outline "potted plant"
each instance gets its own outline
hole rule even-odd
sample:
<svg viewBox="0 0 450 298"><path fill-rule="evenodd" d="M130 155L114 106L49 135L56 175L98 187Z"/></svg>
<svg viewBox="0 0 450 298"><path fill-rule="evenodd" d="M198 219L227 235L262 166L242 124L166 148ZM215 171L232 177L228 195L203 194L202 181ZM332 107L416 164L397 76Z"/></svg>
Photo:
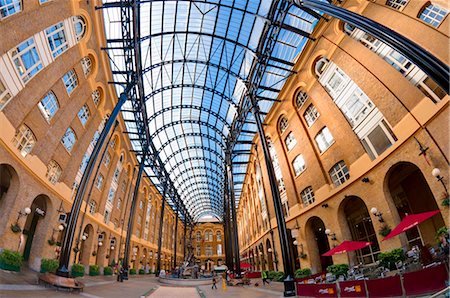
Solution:
<svg viewBox="0 0 450 298"><path fill-rule="evenodd" d="M404 261L405 259L405 254L402 248L399 248L389 251L381 253L378 255L378 259L383 267L387 268L391 270L395 270L396 268L396 263L400 261Z"/></svg>
<svg viewBox="0 0 450 298"><path fill-rule="evenodd" d="M442 200L441 204L442 206L449 207L450 203L449 199L449 195L448 194L444 192L443 194L442 192Z"/></svg>
<svg viewBox="0 0 450 298"><path fill-rule="evenodd" d="M105 266L103 273L105 276L109 276L113 274L113 271L112 267L108 266L106 268Z"/></svg>
<svg viewBox="0 0 450 298"><path fill-rule="evenodd" d="M18 252L15 252L10 250L4 249L0 254L0 268L6 270L19 272L20 271L23 259L22 255Z"/></svg>
<svg viewBox="0 0 450 298"><path fill-rule="evenodd" d="M22 230L18 224L17 223L15 224L11 224L11 229L13 233L20 233Z"/></svg>
<svg viewBox="0 0 450 298"><path fill-rule="evenodd" d="M294 277L297 278L304 278L310 276L312 273L310 268L304 268L302 269L297 269L294 274Z"/></svg>
<svg viewBox="0 0 450 298"><path fill-rule="evenodd" d="M299 257L302 259L306 259L307 258L307 254L305 253L300 253Z"/></svg>
<svg viewBox="0 0 450 298"><path fill-rule="evenodd" d="M139 269L138 274L140 275L144 275L145 274L145 270L143 269Z"/></svg>
<svg viewBox="0 0 450 298"><path fill-rule="evenodd" d="M136 269L132 268L129 270L129 274L131 275L135 275L136 273Z"/></svg>
<svg viewBox="0 0 450 298"><path fill-rule="evenodd" d="M98 276L100 273L99 266L97 265L90 265L89 268L89 276Z"/></svg>
<svg viewBox="0 0 450 298"><path fill-rule="evenodd" d="M84 275L85 269L83 265L81 264L73 264L71 270L71 276L74 277L83 277Z"/></svg>
<svg viewBox="0 0 450 298"><path fill-rule="evenodd" d="M447 236L449 232L449 230L444 226L440 228L436 231L435 238L438 243L439 241L441 236L447 237Z"/></svg>
<svg viewBox="0 0 450 298"><path fill-rule="evenodd" d="M56 241L52 238L53 239L48 239L47 241L50 246L52 246L56 244Z"/></svg>
<svg viewBox="0 0 450 298"><path fill-rule="evenodd" d="M336 276L336 278L342 275L345 277L347 276L349 268L349 265L347 264L335 264L327 267L327 272L331 273Z"/></svg>
<svg viewBox="0 0 450 298"><path fill-rule="evenodd" d="M391 228L387 225L383 225L379 230L379 235L384 236L382 237L386 237L391 231Z"/></svg>
<svg viewBox="0 0 450 298"><path fill-rule="evenodd" d="M58 260L54 259L42 259L41 262L40 272L43 273L49 272L54 273L55 273L59 265L59 264Z"/></svg>

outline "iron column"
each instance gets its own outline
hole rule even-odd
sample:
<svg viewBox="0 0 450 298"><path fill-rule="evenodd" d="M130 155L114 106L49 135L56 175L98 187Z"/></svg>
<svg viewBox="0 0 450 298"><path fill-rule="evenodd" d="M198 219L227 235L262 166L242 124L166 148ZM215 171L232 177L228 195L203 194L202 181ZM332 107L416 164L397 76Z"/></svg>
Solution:
<svg viewBox="0 0 450 298"><path fill-rule="evenodd" d="M227 172L229 192L229 200L231 212L232 222L231 220L232 229L234 236L232 240L234 253L235 272L237 277L241 277L240 258L239 246L238 237L237 223L236 212L235 200L234 185L234 181L232 171L231 152L230 152L226 161L227 162L226 169L227 167Z"/></svg>
<svg viewBox="0 0 450 298"><path fill-rule="evenodd" d="M158 250L157 263L156 276L159 276L159 273L161 269L161 259L162 239L162 234L163 224L164 218L163 220L164 215L165 203L165 197L167 186L166 184L164 187L164 189L162 199L161 213L160 216L159 232L158 243Z"/></svg>
<svg viewBox="0 0 450 298"><path fill-rule="evenodd" d="M173 263L174 269L177 265L177 251L178 229L178 209L176 212L175 235L174 246L174 265Z"/></svg>

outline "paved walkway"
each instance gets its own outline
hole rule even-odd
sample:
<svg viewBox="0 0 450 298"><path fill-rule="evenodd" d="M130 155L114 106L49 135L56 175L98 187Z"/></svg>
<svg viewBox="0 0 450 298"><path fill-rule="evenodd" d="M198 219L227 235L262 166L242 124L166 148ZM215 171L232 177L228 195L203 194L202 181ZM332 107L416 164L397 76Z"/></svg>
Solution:
<svg viewBox="0 0 450 298"><path fill-rule="evenodd" d="M198 293L196 288L190 287L171 287L161 286L149 296L147 297L152 298L169 298L167 297L174 298L200 298L200 295Z"/></svg>

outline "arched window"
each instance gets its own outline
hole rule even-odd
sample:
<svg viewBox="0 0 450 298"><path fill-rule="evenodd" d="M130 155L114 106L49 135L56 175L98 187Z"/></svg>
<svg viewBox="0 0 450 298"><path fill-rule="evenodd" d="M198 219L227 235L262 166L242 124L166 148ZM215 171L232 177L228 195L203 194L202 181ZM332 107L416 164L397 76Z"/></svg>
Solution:
<svg viewBox="0 0 450 298"><path fill-rule="evenodd" d="M80 109L78 113L78 117L83 126L85 126L90 117L90 112L88 107L85 103L85 105L83 105L81 109Z"/></svg>
<svg viewBox="0 0 450 298"><path fill-rule="evenodd" d="M75 33L77 41L79 41L85 36L86 32L86 23L83 17L79 16L74 16L73 18L72 16L72 21L74 28Z"/></svg>
<svg viewBox="0 0 450 298"><path fill-rule="evenodd" d="M339 186L349 179L350 177L348 169L344 161L340 161L337 163L330 169L329 174L335 186Z"/></svg>
<svg viewBox="0 0 450 298"><path fill-rule="evenodd" d="M422 10L420 14L418 16L420 19L434 27L439 27L439 26L446 16L447 16L448 12L447 10L435 4L433 4L429 2Z"/></svg>
<svg viewBox="0 0 450 298"><path fill-rule="evenodd" d="M294 170L296 176L300 175L306 168L306 165L303 157L300 153L292 162Z"/></svg>
<svg viewBox="0 0 450 298"><path fill-rule="evenodd" d="M71 152L76 141L76 135L71 127L68 127L66 131L61 140L62 143L67 150L67 151Z"/></svg>
<svg viewBox="0 0 450 298"><path fill-rule="evenodd" d="M283 117L282 117L279 122L279 129L281 134L283 134L286 130L289 124L287 118Z"/></svg>
<svg viewBox="0 0 450 298"><path fill-rule="evenodd" d="M105 152L107 153L105 154L103 162L106 168L107 167L108 169L111 159L111 154L109 152Z"/></svg>
<svg viewBox="0 0 450 298"><path fill-rule="evenodd" d="M290 151L294 148L297 143L296 139L293 133L294 132L289 132L285 139L285 144L287 148L288 151Z"/></svg>
<svg viewBox="0 0 450 298"><path fill-rule="evenodd" d="M311 127L320 115L319 113L313 104L310 104L306 110L305 111L303 115L308 127Z"/></svg>
<svg viewBox="0 0 450 298"><path fill-rule="evenodd" d="M62 170L58 163L56 161L52 160L48 163L46 176L49 181L53 184L55 184L58 182L62 172Z"/></svg>
<svg viewBox="0 0 450 298"><path fill-rule="evenodd" d="M199 242L200 242L202 237L201 238L201 234L200 231L197 231L196 234L196 241Z"/></svg>
<svg viewBox="0 0 450 298"><path fill-rule="evenodd" d="M31 152L36 142L36 139L33 133L27 126L22 124L16 132L15 136L12 141L14 145L20 152L23 157L24 157Z"/></svg>
<svg viewBox="0 0 450 298"><path fill-rule="evenodd" d="M57 99L55 95L52 91L49 91L38 104L38 107L40 111L48 123L49 122L59 109L59 104Z"/></svg>
<svg viewBox="0 0 450 298"><path fill-rule="evenodd" d="M318 77L322 76L321 75L324 71L329 61L327 58L323 57L317 61L315 65L315 72Z"/></svg>
<svg viewBox="0 0 450 298"><path fill-rule="evenodd" d="M81 59L81 63L83 71L83 72L86 78L91 72L92 70L92 59L88 56L86 56Z"/></svg>
<svg viewBox="0 0 450 298"><path fill-rule="evenodd" d="M100 102L100 92L97 88L97 90L94 90L91 94L92 99L96 107Z"/></svg>
<svg viewBox="0 0 450 298"><path fill-rule="evenodd" d="M311 186L307 186L301 193L301 195L302 201L304 206L307 206L311 204L315 201L315 198L313 190Z"/></svg>
<svg viewBox="0 0 450 298"><path fill-rule="evenodd" d="M303 91L299 91L296 98L296 106L298 109L301 108L308 98L308 94L307 93Z"/></svg>

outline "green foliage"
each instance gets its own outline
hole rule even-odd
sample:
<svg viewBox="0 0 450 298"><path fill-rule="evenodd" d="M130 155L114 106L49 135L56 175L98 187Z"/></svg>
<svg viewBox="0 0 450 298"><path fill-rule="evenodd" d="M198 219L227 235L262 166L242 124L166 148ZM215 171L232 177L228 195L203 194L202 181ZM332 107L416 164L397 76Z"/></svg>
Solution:
<svg viewBox="0 0 450 298"><path fill-rule="evenodd" d="M20 271L20 268L22 264L23 259L22 255L18 252L15 252L10 250L4 249L0 254L0 268L3 269L11 271Z"/></svg>
<svg viewBox="0 0 450 298"><path fill-rule="evenodd" d="M106 267L104 267L104 269L103 273L105 276L109 276L113 274L113 270L112 267L108 266Z"/></svg>
<svg viewBox="0 0 450 298"><path fill-rule="evenodd" d="M48 239L47 241L50 246L52 246L56 244L56 241L52 238L53 239Z"/></svg>
<svg viewBox="0 0 450 298"><path fill-rule="evenodd" d="M445 236L449 233L448 229L444 226L440 228L436 231L436 233L435 237L438 242L441 236Z"/></svg>
<svg viewBox="0 0 450 298"><path fill-rule="evenodd" d="M386 237L391 231L391 228L387 225L383 225L379 230L379 235L384 236L382 237Z"/></svg>
<svg viewBox="0 0 450 298"><path fill-rule="evenodd" d="M97 265L90 265L89 268L89 275L92 276L98 276L100 273L99 266Z"/></svg>
<svg viewBox="0 0 450 298"><path fill-rule="evenodd" d="M54 259L42 259L41 262L40 272L43 273L48 272L55 273L59 265L59 264L58 260Z"/></svg>
<svg viewBox="0 0 450 298"><path fill-rule="evenodd" d="M349 265L347 264L334 264L336 265L331 265L327 267L327 272L331 273L337 277L341 275L346 276L349 269Z"/></svg>
<svg viewBox="0 0 450 298"><path fill-rule="evenodd" d="M304 278L310 276L312 273L310 268L304 268L302 269L297 269L294 274L294 277L297 278Z"/></svg>
<svg viewBox="0 0 450 298"><path fill-rule="evenodd" d="M143 269L139 269L138 273L140 274L138 275L142 275L145 274L145 270Z"/></svg>
<svg viewBox="0 0 450 298"><path fill-rule="evenodd" d="M381 265L391 270L395 270L396 268L395 263L399 261L404 261L405 259L405 254L402 248L399 248L389 251L378 254L378 259L379 260Z"/></svg>
<svg viewBox="0 0 450 298"><path fill-rule="evenodd" d="M22 230L18 224L11 224L11 227L10 227L13 233L18 233L22 231Z"/></svg>
<svg viewBox="0 0 450 298"><path fill-rule="evenodd" d="M269 271L268 274L268 278L272 280L279 281L283 281L285 277L284 274L284 272L278 271Z"/></svg>
<svg viewBox="0 0 450 298"><path fill-rule="evenodd" d="M72 277L80 277L84 276L85 267L81 264L73 264L71 269L71 273Z"/></svg>
<svg viewBox="0 0 450 298"><path fill-rule="evenodd" d="M129 274L132 275L136 275L136 269L132 268L130 269L129 270Z"/></svg>

